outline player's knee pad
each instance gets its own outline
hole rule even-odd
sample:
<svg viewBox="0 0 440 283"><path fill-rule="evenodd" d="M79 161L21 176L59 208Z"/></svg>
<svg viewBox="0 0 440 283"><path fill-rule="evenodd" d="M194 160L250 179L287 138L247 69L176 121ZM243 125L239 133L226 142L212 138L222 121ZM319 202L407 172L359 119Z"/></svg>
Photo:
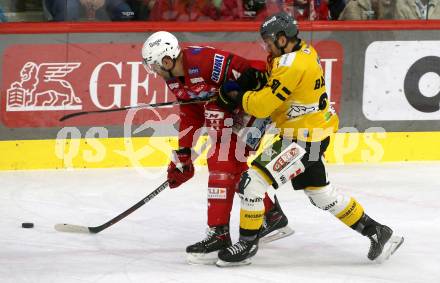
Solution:
<svg viewBox="0 0 440 283"><path fill-rule="evenodd" d="M238 185L239 180L239 176L232 174L220 171L211 171L209 176L208 187L208 192L207 196L208 202L207 217L208 226L216 226L225 225L229 223L230 217L230 213L232 208L234 196Z"/></svg>
<svg viewBox="0 0 440 283"><path fill-rule="evenodd" d="M241 178L239 185L239 195L241 200L240 219L240 228L247 230L258 230L261 226L263 222L264 214L264 201L263 201L265 193L269 185L259 173L253 169L249 169L248 171L244 172Z"/></svg>
<svg viewBox="0 0 440 283"><path fill-rule="evenodd" d="M341 193L330 184L323 187L311 189L311 188L303 190L309 198L312 204L317 207L323 210L328 211L334 215L336 215L346 208L350 201L350 197L347 196Z"/></svg>
<svg viewBox="0 0 440 283"><path fill-rule="evenodd" d="M250 169L243 173L240 180L239 187L239 193L244 194L242 195L253 196L264 197L264 195L269 185L267 183L261 175L254 169L250 168Z"/></svg>
<svg viewBox="0 0 440 283"><path fill-rule="evenodd" d="M208 188L208 200L219 200L232 199L235 192L238 186L240 178L239 176L234 174L223 172L218 171L214 171L209 173Z"/></svg>
<svg viewBox="0 0 440 283"><path fill-rule="evenodd" d="M249 210L253 210L257 209L260 210L263 206L264 208L263 199L269 185L267 183L264 179L258 172L253 169L250 169L243 173L239 185L239 195L241 199L242 205L242 209Z"/></svg>

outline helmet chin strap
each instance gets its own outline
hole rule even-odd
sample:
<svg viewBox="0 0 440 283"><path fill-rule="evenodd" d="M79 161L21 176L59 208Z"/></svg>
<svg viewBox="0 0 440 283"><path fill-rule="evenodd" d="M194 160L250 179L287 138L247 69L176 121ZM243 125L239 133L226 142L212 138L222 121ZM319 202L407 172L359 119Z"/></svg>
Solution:
<svg viewBox="0 0 440 283"><path fill-rule="evenodd" d="M286 54L285 53L285 50L289 42L288 40L285 45L281 47L278 43L278 41L277 39L274 43L275 46L280 50L282 55ZM293 48L290 52L292 52L297 51L301 49L301 41L298 37L294 47Z"/></svg>
<svg viewBox="0 0 440 283"><path fill-rule="evenodd" d="M173 69L169 70L168 71L169 77L172 78L174 77L171 70Z"/></svg>
<svg viewBox="0 0 440 283"><path fill-rule="evenodd" d="M175 58L172 60L173 64L170 70L168 71L171 77L173 77L172 70L175 68L177 59Z"/></svg>
<svg viewBox="0 0 440 283"><path fill-rule="evenodd" d="M161 65L160 68L165 72L167 72L170 78L174 77L173 73L172 75L172 70L173 70L176 64L176 59L172 59L173 63L171 68L169 69L165 69L164 66Z"/></svg>
<svg viewBox="0 0 440 283"><path fill-rule="evenodd" d="M288 41L283 45L285 46L280 46L278 42L278 38L277 38L274 43L275 47L276 47L281 51L281 55L284 55L285 53L285 48L287 47Z"/></svg>

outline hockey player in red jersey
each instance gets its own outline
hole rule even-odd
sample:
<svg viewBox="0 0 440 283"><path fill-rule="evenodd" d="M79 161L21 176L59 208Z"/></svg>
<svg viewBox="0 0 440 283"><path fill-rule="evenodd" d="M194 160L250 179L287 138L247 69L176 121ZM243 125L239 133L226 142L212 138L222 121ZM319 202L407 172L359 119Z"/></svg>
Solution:
<svg viewBox="0 0 440 283"><path fill-rule="evenodd" d="M168 179L170 188L176 188L194 176L193 160L195 159L192 149L199 137L201 128L206 127L211 143L207 161L209 173L208 184L208 229L206 238L201 241L187 247L188 261L192 263L215 263L217 259L217 252L221 249L231 245L229 230L230 213L235 192L242 173L247 170L246 158L250 150L255 150L260 140L245 134L243 140L236 134L242 128L250 125L261 129L265 128L269 120L240 115L240 120L235 119L231 114L218 107L215 102L180 105L179 148L173 152L173 156L168 168ZM234 80L239 79L244 86L246 77L259 72L248 72L244 75L240 76L244 71L260 67L265 68L265 62L251 62L241 57L225 51L209 47L193 47L181 48L176 37L168 32L161 31L153 34L147 39L142 48L142 55L145 67L159 74L165 80L168 87L180 102L195 99L208 98L217 94L220 85L225 81L230 79ZM264 200L266 211L264 228L260 232L260 237L266 236L270 233L276 231L276 235L270 235L269 241L290 235L294 232L287 226L288 222L287 218L283 213L275 196L275 204L266 194Z"/></svg>

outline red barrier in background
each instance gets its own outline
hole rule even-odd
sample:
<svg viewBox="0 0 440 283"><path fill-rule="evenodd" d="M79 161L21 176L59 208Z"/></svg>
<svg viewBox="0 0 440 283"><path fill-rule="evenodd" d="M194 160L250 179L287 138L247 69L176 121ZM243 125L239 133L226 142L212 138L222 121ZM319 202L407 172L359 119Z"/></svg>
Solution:
<svg viewBox="0 0 440 283"><path fill-rule="evenodd" d="M126 112L121 112L83 116L61 123L57 120L63 115L77 111L95 110L154 102L173 101L174 97L168 93L162 80L153 74L147 74L140 64L140 42L131 44L107 43L65 44L37 45L33 44L9 45L5 50L3 56L3 70L1 104L3 124L10 128L29 127L56 127L70 125L80 126L91 125L122 125ZM194 32L245 31L257 31L260 23L244 22L229 22L225 25L221 22L189 22L181 23L169 22L115 23L111 22L99 23L85 23L14 23L0 24L0 34L29 33L72 33L145 32L159 30ZM306 31L385 30L390 29L394 30L417 29L423 30L440 29L440 21L357 21L355 22L300 22L300 29ZM321 57L321 62L326 72L326 78L332 100L338 110L342 84L343 48L338 42L325 40L313 42ZM232 51L247 58L263 59L266 55L256 42L210 42L209 45ZM141 123L146 119L157 119L156 113L163 117L177 110L171 107L155 113L144 111L136 117L135 123ZM204 44L197 41L198 46Z"/></svg>
<svg viewBox="0 0 440 283"><path fill-rule="evenodd" d="M80 116L62 123L57 120L61 117L72 112L98 110L138 105L140 103L155 103L175 100L174 96L168 92L163 80L152 73L148 73L143 67L140 60L141 44L102 44L45 44L11 45L4 52L2 91L2 120L5 125L12 128L27 127L43 127L107 125L119 125L123 123L126 112L117 112ZM337 41L321 41L314 44L321 56L321 62L326 74L327 87L332 101L338 111L341 92L343 56L342 46ZM232 50L237 54L250 59L264 59L266 55L257 42L211 42L207 44L221 49ZM156 119L151 111L143 111L136 118L135 123L140 123L146 119ZM171 107L158 112L161 116L168 115L177 110ZM196 45L206 45L201 42Z"/></svg>
<svg viewBox="0 0 440 283"><path fill-rule="evenodd" d="M0 23L0 34L29 34L52 33L90 33L151 32L162 30L173 32L254 32L259 30L260 22L226 22L219 21L215 22L65 22L49 23L45 22L39 23ZM440 20L383 20L379 21L321 21L299 22L299 28L303 31L352 31L385 30L433 30L440 29Z"/></svg>

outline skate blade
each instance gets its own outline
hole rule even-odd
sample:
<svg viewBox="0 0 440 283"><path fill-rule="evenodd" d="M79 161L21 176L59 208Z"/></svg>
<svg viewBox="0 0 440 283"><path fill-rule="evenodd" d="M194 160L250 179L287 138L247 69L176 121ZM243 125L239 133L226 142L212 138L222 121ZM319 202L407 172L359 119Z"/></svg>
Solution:
<svg viewBox="0 0 440 283"><path fill-rule="evenodd" d="M250 258L249 258L239 262L228 262L218 259L219 260L215 263L217 267L222 267L220 268L227 267L242 266L246 265L250 265L252 262Z"/></svg>
<svg viewBox="0 0 440 283"><path fill-rule="evenodd" d="M294 234L295 231L288 226L286 226L284 227L274 231L275 233L270 234L260 239L259 242L261 244L266 244L289 236L293 234Z"/></svg>
<svg viewBox="0 0 440 283"><path fill-rule="evenodd" d="M397 249L402 245L404 241L404 237L398 236L392 236L387 242L384 247L384 249L382 253L375 261L378 263L382 263L390 258L390 256L394 254Z"/></svg>
<svg viewBox="0 0 440 283"><path fill-rule="evenodd" d="M200 265L198 264L206 265L215 265L218 260L218 251L214 251L216 252L206 253L208 254L198 253L187 253L187 262L190 264Z"/></svg>

